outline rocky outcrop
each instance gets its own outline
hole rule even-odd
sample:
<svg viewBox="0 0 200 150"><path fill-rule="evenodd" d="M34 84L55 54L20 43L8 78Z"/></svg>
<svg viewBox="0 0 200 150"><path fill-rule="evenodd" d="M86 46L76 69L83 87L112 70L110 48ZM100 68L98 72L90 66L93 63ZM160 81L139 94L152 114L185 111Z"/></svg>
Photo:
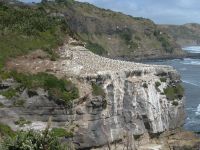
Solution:
<svg viewBox="0 0 200 150"><path fill-rule="evenodd" d="M63 105L58 104L55 100L49 99L48 93L42 89L31 91L26 89L18 93L18 97L13 97L11 101L2 96L0 98L0 102L4 105L0 109L0 122L9 124L14 129L19 129L20 127L14 123L22 117L32 122L22 127L25 129L29 128L44 129L49 116L52 116L52 127L60 127L73 128L73 138L68 138L64 140L73 142L78 149L88 149L116 143L127 139L129 149L140 146L135 140L145 135L151 138L156 137L162 133L179 128L183 125L185 117L184 114L184 98L182 95L172 100L168 100L165 89L169 87L176 87L181 82L178 73L172 67L166 66L155 66L116 60L112 60L95 55L83 47L68 44L60 49L61 59L54 63L56 70L53 74L57 75L70 77L73 82L79 87L80 94L80 98L73 100L73 107L69 108ZM6 80L0 85L2 91L18 84L11 80ZM15 105L18 100L24 100L20 105ZM101 92L95 92L94 88L98 88Z"/></svg>

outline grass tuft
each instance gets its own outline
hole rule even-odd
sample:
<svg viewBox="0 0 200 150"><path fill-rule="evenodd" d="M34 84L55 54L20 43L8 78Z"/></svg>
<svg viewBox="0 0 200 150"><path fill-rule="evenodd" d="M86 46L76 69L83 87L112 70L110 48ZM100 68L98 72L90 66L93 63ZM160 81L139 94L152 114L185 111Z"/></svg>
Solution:
<svg viewBox="0 0 200 150"><path fill-rule="evenodd" d="M63 137L68 138L69 137L73 137L73 132L71 131L69 131L63 128L53 128L51 131L54 136L59 137Z"/></svg>
<svg viewBox="0 0 200 150"><path fill-rule="evenodd" d="M167 80L167 78L160 78L161 83L162 82L166 82Z"/></svg>
<svg viewBox="0 0 200 150"><path fill-rule="evenodd" d="M0 93L0 94L4 96L8 99L10 99L16 96L17 95L17 91L15 89L11 88L5 91L1 92Z"/></svg>
<svg viewBox="0 0 200 150"><path fill-rule="evenodd" d="M87 49L96 54L101 55L106 55L107 53L107 52L103 47L96 43L87 42L86 47Z"/></svg>
<svg viewBox="0 0 200 150"><path fill-rule="evenodd" d="M92 94L95 96L103 96L104 98L105 94L105 93L101 86L97 85L96 83L92 83Z"/></svg>
<svg viewBox="0 0 200 150"><path fill-rule="evenodd" d="M0 123L0 135L3 136L7 136L14 137L15 136L15 132L7 125Z"/></svg>

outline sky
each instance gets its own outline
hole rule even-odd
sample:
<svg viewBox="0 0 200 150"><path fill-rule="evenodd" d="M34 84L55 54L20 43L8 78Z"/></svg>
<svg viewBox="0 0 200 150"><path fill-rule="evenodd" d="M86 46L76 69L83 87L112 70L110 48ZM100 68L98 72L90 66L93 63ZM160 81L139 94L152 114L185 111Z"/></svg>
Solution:
<svg viewBox="0 0 200 150"><path fill-rule="evenodd" d="M78 1L90 3L102 8L109 9L116 11L123 12L123 13L137 17L141 17L148 18L159 24L175 24L196 23L200 23L200 0L78 0ZM34 2L38 2L41 0L22 0L24 1L29 2L36 1Z"/></svg>

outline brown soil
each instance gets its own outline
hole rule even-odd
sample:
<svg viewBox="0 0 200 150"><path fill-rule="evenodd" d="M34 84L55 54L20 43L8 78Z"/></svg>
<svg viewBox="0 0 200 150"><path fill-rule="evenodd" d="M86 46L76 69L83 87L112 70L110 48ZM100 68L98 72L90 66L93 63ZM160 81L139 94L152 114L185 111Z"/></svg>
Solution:
<svg viewBox="0 0 200 150"><path fill-rule="evenodd" d="M12 59L9 60L6 64L6 68L9 70L15 70L19 72L35 74L39 72L53 72L54 61L51 61L48 56L48 54L41 50L37 50L33 52L28 54L29 55L22 56Z"/></svg>

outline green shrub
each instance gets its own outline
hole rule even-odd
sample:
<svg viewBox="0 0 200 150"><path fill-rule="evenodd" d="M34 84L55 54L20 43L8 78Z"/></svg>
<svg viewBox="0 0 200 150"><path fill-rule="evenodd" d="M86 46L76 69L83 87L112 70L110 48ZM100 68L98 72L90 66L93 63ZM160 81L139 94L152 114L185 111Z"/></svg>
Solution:
<svg viewBox="0 0 200 150"><path fill-rule="evenodd" d="M164 49L167 53L172 53L173 52L173 48L170 44L167 36L165 33L162 33L162 35L160 30L156 30L154 31L154 35L158 40L158 42L159 40L161 44Z"/></svg>
<svg viewBox="0 0 200 150"><path fill-rule="evenodd" d="M5 150L68 150L70 149L66 146L68 145L61 144L57 137L56 137L48 130L46 130L42 132L30 130L31 131L25 132L21 131L17 133L17 135L13 138L12 139L10 138L5 139L0 145L0 149Z"/></svg>
<svg viewBox="0 0 200 150"><path fill-rule="evenodd" d="M3 80L7 80L5 79L11 78L11 76L9 72L4 71L0 70L0 78Z"/></svg>
<svg viewBox="0 0 200 150"><path fill-rule="evenodd" d="M162 84L161 83L157 81L156 83L155 81L155 86L158 87Z"/></svg>
<svg viewBox="0 0 200 150"><path fill-rule="evenodd" d="M178 98L181 99L183 97L184 93L184 87L180 84L179 84L175 87L175 91L176 93Z"/></svg>
<svg viewBox="0 0 200 150"><path fill-rule="evenodd" d="M147 19L142 17L137 17L129 16L132 18L136 20L142 21Z"/></svg>
<svg viewBox="0 0 200 150"><path fill-rule="evenodd" d="M15 95L16 97L17 91L15 89L11 88L5 91L1 92L0 93L0 94L4 96L8 99L10 99L14 97Z"/></svg>
<svg viewBox="0 0 200 150"><path fill-rule="evenodd" d="M126 28L122 30L118 30L117 32L120 36L126 43L126 44L130 44L129 43L132 39L132 31L128 28Z"/></svg>
<svg viewBox="0 0 200 150"><path fill-rule="evenodd" d="M29 121L22 117L20 117L19 120L15 121L15 124L21 127L25 126L26 125L31 124L31 121Z"/></svg>
<svg viewBox="0 0 200 150"><path fill-rule="evenodd" d="M4 104L0 102L0 108L3 108L4 106Z"/></svg>
<svg viewBox="0 0 200 150"><path fill-rule="evenodd" d="M172 104L172 105L177 106L178 106L179 103L177 101L173 101Z"/></svg>
<svg viewBox="0 0 200 150"><path fill-rule="evenodd" d="M68 138L69 137L73 137L73 132L71 131L69 131L63 128L53 128L51 131L54 136L59 137L63 137Z"/></svg>
<svg viewBox="0 0 200 150"><path fill-rule="evenodd" d="M183 97L184 93L184 89L182 85L181 84L177 84L179 85L167 87L168 88L164 89L164 92L167 98L167 99L172 100L177 99L181 99Z"/></svg>
<svg viewBox="0 0 200 150"><path fill-rule="evenodd" d="M160 78L161 83L162 82L166 82L167 80L167 78Z"/></svg>
<svg viewBox="0 0 200 150"><path fill-rule="evenodd" d="M156 83L155 81L155 87L158 92L161 92L159 88L159 87L161 84L161 83L157 81Z"/></svg>
<svg viewBox="0 0 200 150"><path fill-rule="evenodd" d="M103 96L104 98L105 94L105 93L101 86L97 85L96 83L92 83L92 94L95 96Z"/></svg>
<svg viewBox="0 0 200 150"><path fill-rule="evenodd" d="M143 85L143 88L148 88L148 87L147 83L143 83L142 87Z"/></svg>
<svg viewBox="0 0 200 150"><path fill-rule="evenodd" d="M175 91L173 87L166 87L168 88L164 89L164 92L167 98L167 99L172 100L174 100L176 97Z"/></svg>
<svg viewBox="0 0 200 150"><path fill-rule="evenodd" d="M105 109L107 108L108 103L106 99L103 100L102 108Z"/></svg>
<svg viewBox="0 0 200 150"><path fill-rule="evenodd" d="M0 136L7 136L14 137L15 136L15 132L7 125L0 123Z"/></svg>
<svg viewBox="0 0 200 150"><path fill-rule="evenodd" d="M87 49L96 54L101 55L106 55L107 53L107 51L100 45L96 43L87 42L86 47Z"/></svg>
<svg viewBox="0 0 200 150"><path fill-rule="evenodd" d="M71 81L68 81L64 79L59 79L53 75L45 73L39 73L34 75L18 73L14 71L10 72L10 76L11 76L19 83L21 83L21 86L25 88L32 89L43 88L48 91L50 97L51 97L54 99L60 99L60 102L62 102L67 105L68 103L69 102L79 97L79 91ZM56 102L58 102L57 100Z"/></svg>
<svg viewBox="0 0 200 150"><path fill-rule="evenodd" d="M72 5L74 2L74 0L56 0L54 1L58 4L60 4L68 6ZM41 3L43 4L47 3L51 3L51 1L46 0L42 0Z"/></svg>
<svg viewBox="0 0 200 150"><path fill-rule="evenodd" d="M134 42L135 41L130 41L128 44L130 47L131 48L135 49L138 48L138 43Z"/></svg>

